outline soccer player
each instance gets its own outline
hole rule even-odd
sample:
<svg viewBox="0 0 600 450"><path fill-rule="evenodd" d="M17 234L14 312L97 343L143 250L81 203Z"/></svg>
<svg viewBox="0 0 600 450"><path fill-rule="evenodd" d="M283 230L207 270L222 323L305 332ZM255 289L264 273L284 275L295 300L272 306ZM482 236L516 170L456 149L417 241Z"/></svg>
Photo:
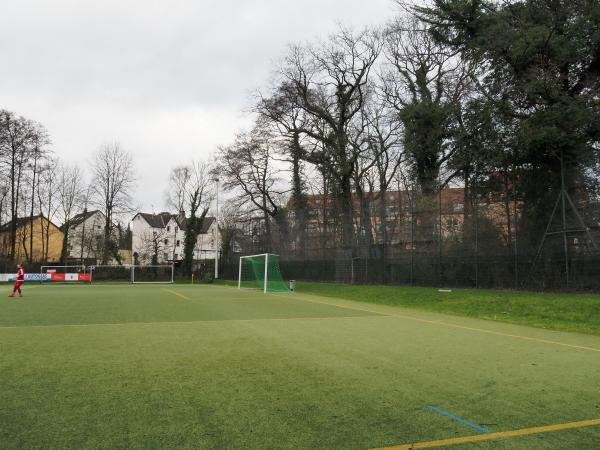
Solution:
<svg viewBox="0 0 600 450"><path fill-rule="evenodd" d="M25 275L23 267L20 263L17 266L17 276L13 290L9 297L14 297L15 292L18 292L19 296L19 297L23 297L21 289L21 285L23 284L25 277Z"/></svg>

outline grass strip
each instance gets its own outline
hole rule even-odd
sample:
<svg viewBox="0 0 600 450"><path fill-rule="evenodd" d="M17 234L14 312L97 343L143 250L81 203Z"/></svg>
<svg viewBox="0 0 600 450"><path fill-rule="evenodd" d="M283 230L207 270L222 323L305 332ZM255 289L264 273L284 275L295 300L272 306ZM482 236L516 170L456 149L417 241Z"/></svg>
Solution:
<svg viewBox="0 0 600 450"><path fill-rule="evenodd" d="M327 297L351 300L377 304L406 307L422 310L524 325L553 330L570 331L596 335L600 335L600 295L575 293L546 293L523 291L468 289L453 289L449 292L440 292L437 288L415 287L388 285L347 285L343 284L300 281L297 284L297 292ZM220 281L221 284L235 284L229 281Z"/></svg>

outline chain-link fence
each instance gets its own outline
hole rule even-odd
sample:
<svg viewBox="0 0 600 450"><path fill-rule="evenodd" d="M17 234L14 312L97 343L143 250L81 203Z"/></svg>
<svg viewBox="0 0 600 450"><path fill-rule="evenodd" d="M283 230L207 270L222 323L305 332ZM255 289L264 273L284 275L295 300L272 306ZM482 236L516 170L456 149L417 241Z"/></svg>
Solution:
<svg viewBox="0 0 600 450"><path fill-rule="evenodd" d="M555 209L532 219L525 209L524 203L514 195L490 194L483 195L460 188L447 188L430 197L407 191L366 194L366 198L355 200L354 240L351 246L343 244L340 223L333 206L319 197L308 197L309 208L299 230L292 209L288 229L282 231L271 223L272 236L265 236L263 227L256 225L240 230L237 237L241 253L224 257L223 277L236 278L237 264L236 256L270 251L280 254L284 278L363 284L369 283L432 286L557 290L600 290L600 225L598 204L590 200L562 208L562 201Z"/></svg>

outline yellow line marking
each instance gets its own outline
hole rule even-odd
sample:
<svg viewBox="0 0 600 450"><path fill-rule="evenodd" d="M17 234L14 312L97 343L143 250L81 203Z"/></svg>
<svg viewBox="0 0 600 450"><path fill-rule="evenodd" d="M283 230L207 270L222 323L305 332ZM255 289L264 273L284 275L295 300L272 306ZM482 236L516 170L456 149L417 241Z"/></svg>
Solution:
<svg viewBox="0 0 600 450"><path fill-rule="evenodd" d="M600 419L592 419L553 425L536 427L486 434L475 435L424 442L422 442L384 447L372 450L404 450L425 449L463 444L468 443L492 440L509 438L549 432L587 427L600 425Z"/></svg>
<svg viewBox="0 0 600 450"><path fill-rule="evenodd" d="M464 326L450 323L439 320L429 320L401 314L397 314L390 312L385 315L423 323L424 323L449 327L471 331L512 338L537 342L588 351L596 352L600 352L600 348L576 345L557 341L506 333L480 328ZM294 297L297 299L313 303L317 303L360 311L381 314L385 314L371 309L352 306L343 305L298 297ZM272 295L285 297L277 294L270 294Z"/></svg>
<svg viewBox="0 0 600 450"><path fill-rule="evenodd" d="M590 347L564 343L562 342L544 339L511 334L476 328L463 326L442 322L440 320L439 324L450 327L491 334L495 335L539 342L554 345L596 352L600 352L600 348Z"/></svg>
<svg viewBox="0 0 600 450"><path fill-rule="evenodd" d="M167 289L162 288L161 290L167 292L184 299L186 300L190 300L192 299L188 297L175 291Z"/></svg>
<svg viewBox="0 0 600 450"><path fill-rule="evenodd" d="M280 321L324 320L341 319L388 318L393 316L376 316L372 315L366 316L356 316L344 316L322 317L302 317L280 318L235 319L202 320L190 321L173 321L151 322L134 322L112 323L69 324L28 325L18 326L0 326L0 330L12 329L45 328L58 328L81 327L112 326L147 325L180 325L202 323L202 324L236 322L234 323L243 322Z"/></svg>

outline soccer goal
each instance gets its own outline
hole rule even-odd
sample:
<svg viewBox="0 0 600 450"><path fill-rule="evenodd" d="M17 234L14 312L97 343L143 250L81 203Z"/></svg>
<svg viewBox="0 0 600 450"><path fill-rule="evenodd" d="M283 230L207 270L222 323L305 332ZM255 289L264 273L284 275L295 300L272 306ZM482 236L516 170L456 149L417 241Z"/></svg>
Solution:
<svg viewBox="0 0 600 450"><path fill-rule="evenodd" d="M174 283L174 265L133 265L131 268L131 279L132 283Z"/></svg>
<svg viewBox="0 0 600 450"><path fill-rule="evenodd" d="M125 282L137 284L146 283L174 283L174 265L97 265L95 266L89 266L90 281L95 282L103 281L112 282Z"/></svg>
<svg viewBox="0 0 600 450"><path fill-rule="evenodd" d="M128 265L116 265L96 265L88 266L88 271L90 275L90 283L99 282L124 282L131 283L132 279L132 266Z"/></svg>
<svg viewBox="0 0 600 450"><path fill-rule="evenodd" d="M280 271L279 256L275 254L258 254L260 255L241 256L239 262L238 289L245 288L256 289L260 289L264 292L290 292L284 281Z"/></svg>

